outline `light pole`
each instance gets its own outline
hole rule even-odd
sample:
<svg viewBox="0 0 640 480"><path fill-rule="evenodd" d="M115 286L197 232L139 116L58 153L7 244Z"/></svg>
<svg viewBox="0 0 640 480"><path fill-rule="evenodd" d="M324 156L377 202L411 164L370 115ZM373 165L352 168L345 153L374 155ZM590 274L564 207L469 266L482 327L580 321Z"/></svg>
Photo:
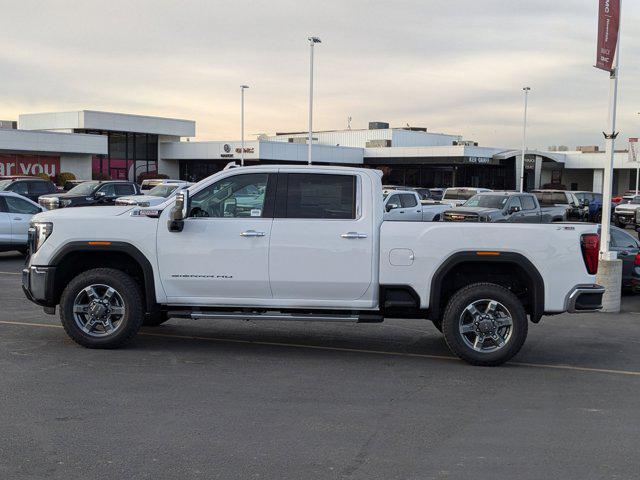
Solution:
<svg viewBox="0 0 640 480"><path fill-rule="evenodd" d="M525 159L526 147L526 140L527 118L528 96L531 89L530 87L526 86L522 88L525 94L524 107L523 133L522 148L521 170L520 175L520 192L523 192L524 184Z"/></svg>
<svg viewBox="0 0 640 480"><path fill-rule="evenodd" d="M635 159L636 163L636 182L635 195L637 196L639 193L640 168L640 158L639 160L637 156L639 152L635 151L633 157ZM637 112L637 115L640 115L640 112ZM630 144L630 149L632 148Z"/></svg>
<svg viewBox="0 0 640 480"><path fill-rule="evenodd" d="M308 154L308 164L311 165L312 161L312 132L313 110L313 81L314 59L314 45L317 43L321 43L321 39L318 37L309 37L308 39L310 46L310 76L309 99L309 111Z"/></svg>
<svg viewBox="0 0 640 480"><path fill-rule="evenodd" d="M241 166L244 166L244 155L245 151L244 142L244 91L250 87L246 85L240 85L241 93Z"/></svg>

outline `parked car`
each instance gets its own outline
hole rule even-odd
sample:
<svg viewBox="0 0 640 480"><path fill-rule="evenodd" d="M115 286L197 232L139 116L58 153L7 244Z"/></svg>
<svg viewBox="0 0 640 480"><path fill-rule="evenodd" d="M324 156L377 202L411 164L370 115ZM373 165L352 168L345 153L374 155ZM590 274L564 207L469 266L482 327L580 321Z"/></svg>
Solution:
<svg viewBox="0 0 640 480"><path fill-rule="evenodd" d="M499 222L522 223L548 223L552 221L552 216L547 212L543 213L535 195L529 193L511 192L484 192L475 195L461 206L446 210L443 214L443 220L451 222Z"/></svg>
<svg viewBox="0 0 640 480"><path fill-rule="evenodd" d="M13 192L27 198L32 201L37 202L39 197L46 194L57 192L56 186L50 181L35 177L4 177L4 179L0 180L0 191Z"/></svg>
<svg viewBox="0 0 640 480"><path fill-rule="evenodd" d="M13 192L3 192L0 192L0 251L8 251L17 250L26 255L28 247L28 231L31 218L34 214L44 211L38 204Z"/></svg>
<svg viewBox="0 0 640 480"><path fill-rule="evenodd" d="M187 182L183 182L179 183L167 183L158 185L143 195L135 195L118 198L115 202L116 205L136 205L144 207L159 205L175 195L181 189L189 187L193 183Z"/></svg>
<svg viewBox="0 0 640 480"><path fill-rule="evenodd" d="M570 191L561 190L540 189L531 191L537 198L540 205L543 210L548 207L564 207L565 214L563 219L561 220L556 217L553 221L587 221L587 213L574 193Z"/></svg>
<svg viewBox="0 0 640 480"><path fill-rule="evenodd" d="M447 204L438 202L422 203L419 194L414 190L389 190L387 194L383 194L384 200L383 204L385 209L384 218L385 221L439 221L444 211L451 207L451 204Z"/></svg>
<svg viewBox="0 0 640 480"><path fill-rule="evenodd" d="M615 208L614 211L614 222L617 227L624 228L629 225L635 225L636 213L640 207L640 196L631 195L633 196L624 196Z"/></svg>
<svg viewBox="0 0 640 480"><path fill-rule="evenodd" d="M118 197L136 195L140 194L140 189L134 182L109 180L111 181L88 181L80 184L65 193L44 196L40 197L39 202L45 209L49 210L68 207L108 205L113 205Z"/></svg>
<svg viewBox="0 0 640 480"><path fill-rule="evenodd" d="M603 198L602 193L581 191L573 191L574 194L578 200L580 205L584 210L586 214L587 221L596 222L596 223L601 222Z"/></svg>
<svg viewBox="0 0 640 480"><path fill-rule="evenodd" d="M622 278L622 288L627 290L631 289L635 291L640 288L640 243L637 238L627 232L623 229L612 226L611 233L610 250L617 252L617 258L623 261Z"/></svg>
<svg viewBox="0 0 640 480"><path fill-rule="evenodd" d="M184 180L162 179L144 179L140 185L140 190L145 193L149 191L157 186L162 184L179 183L184 183Z"/></svg>
<svg viewBox="0 0 640 480"><path fill-rule="evenodd" d="M383 222L383 197L380 176L371 169L328 166L261 165L224 170L177 194L164 208L136 208L125 216L119 208L44 212L33 218L29 261L21 273L25 295L53 315L59 305L63 329L77 344L93 348L117 348L133 338L144 322L159 324L168 318L288 320L355 322L380 322L387 318L429 318L442 332L451 351L474 365L498 365L514 357L526 340L529 319L535 324L546 314L600 310L604 288L595 283L598 258L597 225L579 224L562 227L550 224L453 224L442 222ZM239 203L235 195L248 189L264 192L258 204L251 211L224 208ZM555 323L550 322L546 336L554 336ZM116 259L105 267L105 257Z"/></svg>
<svg viewBox="0 0 640 480"><path fill-rule="evenodd" d="M445 189L442 197L442 201L444 202L453 204L455 206L461 205L478 193L485 192L489 192L493 190L484 188L480 188L454 187Z"/></svg>

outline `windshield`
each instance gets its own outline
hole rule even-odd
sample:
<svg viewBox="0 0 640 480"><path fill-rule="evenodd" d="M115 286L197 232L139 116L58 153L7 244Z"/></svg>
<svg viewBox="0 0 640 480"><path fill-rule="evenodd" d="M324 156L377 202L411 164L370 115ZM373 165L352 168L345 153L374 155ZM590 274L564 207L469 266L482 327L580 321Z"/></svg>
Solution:
<svg viewBox="0 0 640 480"><path fill-rule="evenodd" d="M4 180L0 181L0 190L4 190L13 182L10 180Z"/></svg>
<svg viewBox="0 0 640 480"><path fill-rule="evenodd" d="M166 198L170 196L179 186L178 184L162 184L153 188L147 192L147 195L152 196L156 196Z"/></svg>
<svg viewBox="0 0 640 480"><path fill-rule="evenodd" d="M447 190L444 195L443 200L468 200L476 194L476 190L463 189L465 190Z"/></svg>
<svg viewBox="0 0 640 480"><path fill-rule="evenodd" d="M82 195L87 195L92 193L99 184L98 182L84 182L70 189L67 193L71 194Z"/></svg>
<svg viewBox="0 0 640 480"><path fill-rule="evenodd" d="M498 208L499 209L503 208L507 201L509 197L502 195L476 195L463 204L463 206L468 207Z"/></svg>
<svg viewBox="0 0 640 480"><path fill-rule="evenodd" d="M630 197L626 198L626 196L623 200L623 203L632 204L640 204L640 196L633 196L635 197ZM1 190L1 186L0 188Z"/></svg>

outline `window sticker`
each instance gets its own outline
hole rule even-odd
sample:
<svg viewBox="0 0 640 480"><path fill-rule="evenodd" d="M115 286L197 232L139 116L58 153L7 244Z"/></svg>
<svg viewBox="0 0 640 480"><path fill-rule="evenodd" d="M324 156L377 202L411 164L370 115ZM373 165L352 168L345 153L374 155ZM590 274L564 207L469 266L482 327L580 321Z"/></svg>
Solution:
<svg viewBox="0 0 640 480"><path fill-rule="evenodd" d="M251 209L250 214L251 217L260 217L262 213L262 210L260 209Z"/></svg>

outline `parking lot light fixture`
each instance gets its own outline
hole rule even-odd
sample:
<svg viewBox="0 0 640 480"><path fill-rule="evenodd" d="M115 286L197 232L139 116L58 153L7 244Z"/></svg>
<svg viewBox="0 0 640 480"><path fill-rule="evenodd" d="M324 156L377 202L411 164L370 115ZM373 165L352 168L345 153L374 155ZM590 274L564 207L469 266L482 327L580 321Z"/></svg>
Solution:
<svg viewBox="0 0 640 480"><path fill-rule="evenodd" d="M309 111L308 144L308 164L311 165L312 161L312 134L313 112L313 87L314 65L314 45L317 43L321 43L321 39L318 37L312 36L308 38L310 49L310 75L309 98Z"/></svg>
<svg viewBox="0 0 640 480"><path fill-rule="evenodd" d="M524 105L523 133L522 148L521 170L520 173L520 187L519 191L522 192L524 191L524 177L525 165L526 143L527 115L528 97L531 88L526 85L523 89L525 94Z"/></svg>
<svg viewBox="0 0 640 480"><path fill-rule="evenodd" d="M245 151L244 142L244 91L250 87L247 85L240 85L241 93L241 166L244 166L244 155Z"/></svg>

